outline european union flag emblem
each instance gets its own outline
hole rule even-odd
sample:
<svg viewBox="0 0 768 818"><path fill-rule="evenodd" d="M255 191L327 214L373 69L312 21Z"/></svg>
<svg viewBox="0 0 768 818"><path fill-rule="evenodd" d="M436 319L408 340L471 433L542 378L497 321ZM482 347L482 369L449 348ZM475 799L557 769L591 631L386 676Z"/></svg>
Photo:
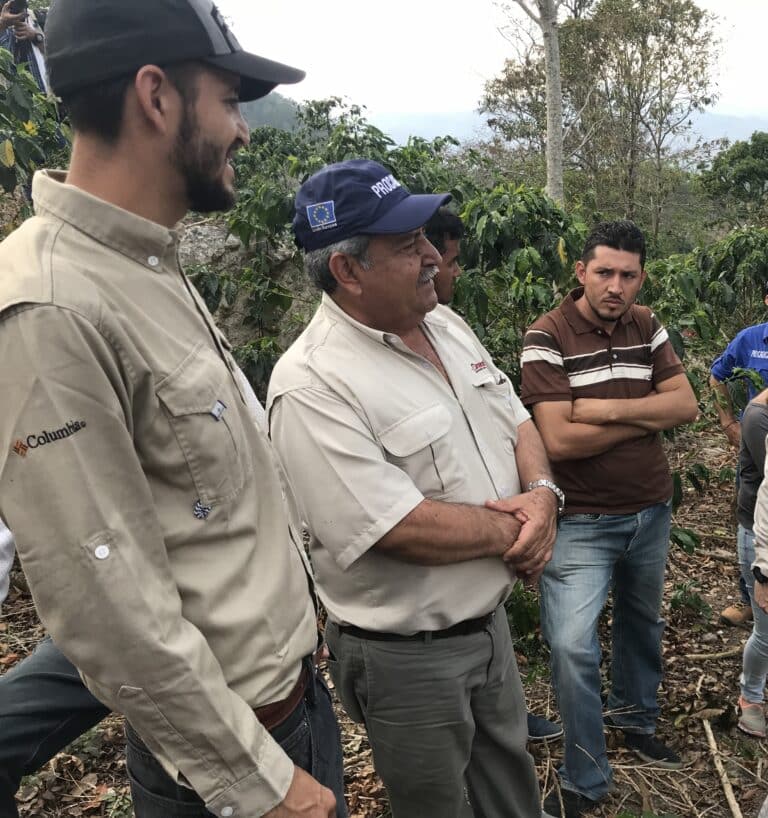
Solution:
<svg viewBox="0 0 768 818"><path fill-rule="evenodd" d="M335 213L334 201L327 201L306 206L307 216L310 228L315 232L335 227L337 223Z"/></svg>

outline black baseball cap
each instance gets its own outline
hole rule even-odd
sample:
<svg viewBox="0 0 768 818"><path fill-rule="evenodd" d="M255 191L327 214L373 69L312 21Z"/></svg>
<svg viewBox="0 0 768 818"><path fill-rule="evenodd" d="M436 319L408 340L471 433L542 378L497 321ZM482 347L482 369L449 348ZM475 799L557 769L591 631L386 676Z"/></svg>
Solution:
<svg viewBox="0 0 768 818"><path fill-rule="evenodd" d="M73 0L53 0L46 22L46 60L51 88L60 95L128 75L147 64L166 65L187 61L200 61L241 76L240 100L247 101L266 96L277 84L298 82L305 77L304 71L243 51L212 0Z"/></svg>
<svg viewBox="0 0 768 818"><path fill-rule="evenodd" d="M328 165L309 178L300 188L296 197L293 227L297 242L305 251L313 251L357 235L377 235L407 233L423 226L439 207L451 199L451 194L412 194L382 165L371 160L354 159Z"/></svg>

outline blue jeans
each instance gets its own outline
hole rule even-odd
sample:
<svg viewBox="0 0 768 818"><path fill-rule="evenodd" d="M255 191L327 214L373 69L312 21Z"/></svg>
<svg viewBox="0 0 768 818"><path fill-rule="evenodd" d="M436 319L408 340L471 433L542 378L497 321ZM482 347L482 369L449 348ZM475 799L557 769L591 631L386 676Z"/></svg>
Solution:
<svg viewBox="0 0 768 818"><path fill-rule="evenodd" d="M67 745L107 716L111 712L86 689L77 671L48 638L41 642L33 653L0 677L0 818L18 818L15 797L21 778L34 773Z"/></svg>
<svg viewBox="0 0 768 818"><path fill-rule="evenodd" d="M604 797L612 786L612 772L607 760L602 711L600 667L601 653L596 625L611 588L613 592L613 613L610 692L607 705L614 723L630 731L652 734L659 711L656 695L662 675L661 640L665 622L660 616L669 539L671 505L660 503L628 515L586 514L565 515L560 522L553 557L541 579L541 614L543 635L550 647L552 677L565 732L564 760L559 772L562 786L595 800Z"/></svg>
<svg viewBox="0 0 768 818"><path fill-rule="evenodd" d="M296 765L307 771L322 784L333 791L337 801L336 818L346 818L347 814L343 791L343 763L339 728L331 703L330 693L321 676L313 671L304 699L287 719L271 731L272 736ZM127 766L136 818L216 818L206 808L201 798L191 789L178 785L165 771L130 725L126 722L126 744Z"/></svg>
<svg viewBox="0 0 768 818"><path fill-rule="evenodd" d="M739 524L737 537L738 555L742 579L747 588L753 612L753 630L744 648L742 674L740 680L741 694L746 701L761 704L764 700L764 691L768 669L768 615L754 603L754 577L751 566L755 558L754 533Z"/></svg>

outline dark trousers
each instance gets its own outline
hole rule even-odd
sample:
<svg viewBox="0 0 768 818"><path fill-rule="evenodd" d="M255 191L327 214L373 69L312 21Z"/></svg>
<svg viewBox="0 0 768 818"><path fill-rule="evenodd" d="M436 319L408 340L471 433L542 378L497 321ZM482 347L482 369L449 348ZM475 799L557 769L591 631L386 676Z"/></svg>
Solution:
<svg viewBox="0 0 768 818"><path fill-rule="evenodd" d="M343 763L338 723L332 708L330 694L323 678L315 673L313 668L305 697L288 718L270 732L272 736L296 765L307 771L322 784L333 791L337 802L336 818L346 818L347 814L343 791ZM161 766L129 724L126 724L127 764L136 818L215 818L195 792L174 782Z"/></svg>
<svg viewBox="0 0 768 818"><path fill-rule="evenodd" d="M0 678L0 818L18 818L15 795L23 776L32 774L75 739L100 722L110 711L87 690L76 670L49 639L44 639L33 653ZM305 769L333 791L337 798L339 818L346 816L343 797L342 763L339 731L324 683L319 679L313 682L298 710L307 712L308 728L303 727L303 718L293 714L273 731L273 735L296 764ZM139 786L155 783L155 766L166 780L162 783L174 793L177 789L133 731L127 729L127 745L133 797L144 802L144 797L136 794ZM205 809L192 804L193 812L185 811L181 799L179 812L168 811L164 805L159 811L141 811L139 805L135 804L137 818L209 815ZM182 788L181 796L202 803L192 791Z"/></svg>
<svg viewBox="0 0 768 818"><path fill-rule="evenodd" d="M87 691L75 669L49 639L45 639L31 655L0 677L0 818L18 818L15 795L23 776L34 773L67 745L103 719L110 711Z"/></svg>

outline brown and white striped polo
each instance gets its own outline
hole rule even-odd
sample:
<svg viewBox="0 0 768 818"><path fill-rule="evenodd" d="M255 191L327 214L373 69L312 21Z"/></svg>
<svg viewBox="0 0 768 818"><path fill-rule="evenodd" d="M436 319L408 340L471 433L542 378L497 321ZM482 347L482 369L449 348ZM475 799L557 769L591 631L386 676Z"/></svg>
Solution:
<svg viewBox="0 0 768 818"><path fill-rule="evenodd" d="M667 333L651 310L635 304L621 317L610 335L582 315L575 303L583 294L583 288L577 288L567 296L559 307L538 319L526 333L522 361L522 400L528 407L543 401L572 401L578 398L624 399L645 397L661 382L684 371L669 341ZM556 462L553 467L557 481L566 494L566 513L600 513L619 514L634 513L654 503L666 501L672 493L671 477L659 434L650 433L643 437L622 442L609 451L588 458Z"/></svg>

